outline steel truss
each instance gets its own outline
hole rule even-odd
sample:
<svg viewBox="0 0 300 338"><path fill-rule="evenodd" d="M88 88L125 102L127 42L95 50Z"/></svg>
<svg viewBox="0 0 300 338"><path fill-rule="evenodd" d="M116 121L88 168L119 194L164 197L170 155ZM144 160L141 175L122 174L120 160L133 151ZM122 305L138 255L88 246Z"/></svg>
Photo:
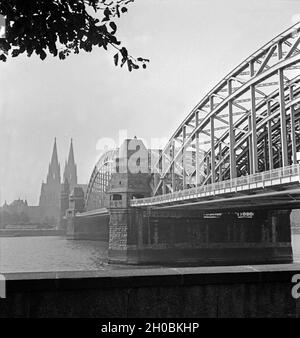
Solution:
<svg viewBox="0 0 300 338"><path fill-rule="evenodd" d="M258 50L244 61L217 84L194 108L178 128L168 142L154 167L153 178L153 195L159 195L223 181L291 165L297 163L296 154L300 147L299 137L300 129L300 115L299 111L300 97L300 24L297 24L275 38Z"/></svg>

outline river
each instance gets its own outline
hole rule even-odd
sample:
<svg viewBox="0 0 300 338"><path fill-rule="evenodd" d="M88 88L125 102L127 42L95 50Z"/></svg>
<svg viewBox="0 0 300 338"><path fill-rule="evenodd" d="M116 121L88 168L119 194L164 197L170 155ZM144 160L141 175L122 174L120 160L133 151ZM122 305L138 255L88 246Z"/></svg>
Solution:
<svg viewBox="0 0 300 338"><path fill-rule="evenodd" d="M4 237L0 238L0 272L37 272L60 271L79 271L116 269L121 267L106 264L107 250L107 245L101 242L95 241L81 241L68 240L63 237L45 236L43 237ZM295 234L292 238L294 257L294 262L300 262L300 234Z"/></svg>

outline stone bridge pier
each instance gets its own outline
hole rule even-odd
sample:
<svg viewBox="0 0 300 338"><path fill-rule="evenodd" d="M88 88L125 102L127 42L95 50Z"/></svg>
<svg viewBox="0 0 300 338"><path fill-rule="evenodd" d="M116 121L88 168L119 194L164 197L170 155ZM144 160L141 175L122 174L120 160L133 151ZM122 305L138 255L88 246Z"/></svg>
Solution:
<svg viewBox="0 0 300 338"><path fill-rule="evenodd" d="M141 174L113 174L111 188L109 192L110 198L109 244L108 257L110 263L139 264L161 264L210 265L284 263L292 262L292 256L290 221L290 210L276 210L267 209L214 211L179 209L140 208L130 207L130 200L138 196L147 196L148 192L149 175Z"/></svg>

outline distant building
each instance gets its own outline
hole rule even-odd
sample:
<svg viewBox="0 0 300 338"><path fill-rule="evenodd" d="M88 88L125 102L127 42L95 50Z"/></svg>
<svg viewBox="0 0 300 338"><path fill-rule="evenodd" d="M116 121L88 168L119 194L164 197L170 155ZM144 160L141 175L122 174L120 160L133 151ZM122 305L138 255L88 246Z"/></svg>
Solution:
<svg viewBox="0 0 300 338"><path fill-rule="evenodd" d="M58 225L61 224L61 220L69 206L69 196L73 189L78 186L82 187L85 192L86 188L86 185L78 184L77 177L77 166L75 162L73 143L72 138L69 151L68 159L65 163L64 171L62 181L60 174L60 165L58 161L56 138L54 144L51 161L49 167L46 183L42 183L41 193L39 207L40 205L41 216L42 220Z"/></svg>
<svg viewBox="0 0 300 338"><path fill-rule="evenodd" d="M5 202L2 208L0 208L0 226L4 227L8 225L13 225L36 224L40 224L40 208L37 206L29 206L26 200L22 200L19 198L18 200L14 200L10 205Z"/></svg>
<svg viewBox="0 0 300 338"><path fill-rule="evenodd" d="M19 199L14 201L10 204L5 203L2 208L0 206L0 225L8 225L8 223L25 224L43 224L59 226L64 215L69 207L69 197L75 187L79 187L83 189L84 194L86 193L87 185L83 184L78 184L77 177L77 167L74 156L73 141L71 141L68 157L68 159L65 163L64 171L62 179L61 178L60 164L58 160L56 137L55 139L50 164L49 164L46 182L42 182L40 197L38 206L28 206L27 201Z"/></svg>

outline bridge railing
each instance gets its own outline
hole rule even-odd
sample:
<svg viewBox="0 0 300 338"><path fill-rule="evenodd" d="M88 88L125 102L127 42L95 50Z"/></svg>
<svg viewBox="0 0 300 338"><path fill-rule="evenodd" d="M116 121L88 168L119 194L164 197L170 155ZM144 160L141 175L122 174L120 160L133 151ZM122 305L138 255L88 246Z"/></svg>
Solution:
<svg viewBox="0 0 300 338"><path fill-rule="evenodd" d="M279 168L263 172L245 176L238 177L233 179L223 181L205 185L182 190L171 193L145 198L131 200L131 206L136 206L148 204L156 204L162 202L168 203L177 199L190 198L197 195L201 193L210 193L222 190L230 189L253 184L262 183L266 181L271 181L275 180L289 177L297 175L300 176L300 168L299 164L295 164L290 166Z"/></svg>

